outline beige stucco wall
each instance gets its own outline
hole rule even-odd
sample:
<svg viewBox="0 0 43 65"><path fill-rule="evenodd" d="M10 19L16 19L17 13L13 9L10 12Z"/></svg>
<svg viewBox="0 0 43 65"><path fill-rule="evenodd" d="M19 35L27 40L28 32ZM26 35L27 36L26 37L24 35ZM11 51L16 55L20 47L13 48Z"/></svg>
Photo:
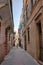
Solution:
<svg viewBox="0 0 43 65"><path fill-rule="evenodd" d="M30 35L30 44L28 44L28 50L27 48L28 51L35 59L39 59L40 52L40 48L39 44L40 46L39 42L39 38L38 31L36 23L37 22L33 19L31 24L29 25L30 31L29 29ZM42 20L43 21L41 18L43 18L42 17L43 15L39 18L40 21L40 18L41 20L42 24L43 24ZM43 36L42 34L42 38L43 40ZM43 25L42 28L43 30ZM36 16L37 16L37 15L36 14ZM43 32L42 33L43 35ZM43 42L42 41L42 43L43 43Z"/></svg>
<svg viewBox="0 0 43 65"><path fill-rule="evenodd" d="M42 13L42 14L39 18L38 21L41 20L42 33L42 44L43 46L43 6L42 8L43 4L43 0L41 0L37 3L39 4L34 5L32 12L30 12L30 17L28 21L27 20L25 27L24 25L22 31L23 31L22 35L23 33L23 38L25 33L24 33L26 30L26 40L27 52L30 53L37 61L39 58L40 52L40 48L39 44L40 46L39 41L39 36L37 27L36 23L38 22L35 20L37 16L41 13ZM30 43L28 43L28 37L27 28L29 28L29 33L30 39ZM29 2L30 2L30 1L29 0ZM37 7L36 8L36 6L37 6ZM25 46L25 43L24 44Z"/></svg>

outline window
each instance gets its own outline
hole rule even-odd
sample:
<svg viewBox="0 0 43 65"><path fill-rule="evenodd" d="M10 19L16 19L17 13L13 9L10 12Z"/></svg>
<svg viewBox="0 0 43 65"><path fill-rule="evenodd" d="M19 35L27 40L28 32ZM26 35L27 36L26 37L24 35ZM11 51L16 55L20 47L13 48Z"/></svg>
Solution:
<svg viewBox="0 0 43 65"><path fill-rule="evenodd" d="M9 42L10 40L10 32L9 34Z"/></svg>
<svg viewBox="0 0 43 65"><path fill-rule="evenodd" d="M33 0L33 5L35 5L36 1L37 0Z"/></svg>
<svg viewBox="0 0 43 65"><path fill-rule="evenodd" d="M2 17L0 15L0 20L2 20Z"/></svg>
<svg viewBox="0 0 43 65"><path fill-rule="evenodd" d="M29 0L26 0L26 5L27 3L27 1Z"/></svg>
<svg viewBox="0 0 43 65"><path fill-rule="evenodd" d="M29 4L27 4L26 7L26 22L29 18Z"/></svg>
<svg viewBox="0 0 43 65"><path fill-rule="evenodd" d="M32 11L33 5L33 0L30 0L30 11Z"/></svg>
<svg viewBox="0 0 43 65"><path fill-rule="evenodd" d="M36 5L39 0L33 0L33 5L34 7L35 3Z"/></svg>
<svg viewBox="0 0 43 65"><path fill-rule="evenodd" d="M25 11L24 21L26 24L26 13Z"/></svg>
<svg viewBox="0 0 43 65"><path fill-rule="evenodd" d="M26 18L28 21L28 11L29 13L28 9L28 5L27 4L26 11Z"/></svg>
<svg viewBox="0 0 43 65"><path fill-rule="evenodd" d="M31 10L33 6L33 0L31 0Z"/></svg>

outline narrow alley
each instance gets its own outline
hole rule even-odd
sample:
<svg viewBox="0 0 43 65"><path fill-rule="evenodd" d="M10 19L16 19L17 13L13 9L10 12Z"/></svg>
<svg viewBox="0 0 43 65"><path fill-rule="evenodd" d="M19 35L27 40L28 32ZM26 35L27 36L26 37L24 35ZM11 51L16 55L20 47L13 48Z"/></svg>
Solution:
<svg viewBox="0 0 43 65"><path fill-rule="evenodd" d="M43 65L43 0L0 0L0 65Z"/></svg>
<svg viewBox="0 0 43 65"><path fill-rule="evenodd" d="M35 61L37 60L33 59L33 57L29 55L29 54L19 47L13 47L9 53L4 59L3 63L0 65L40 65Z"/></svg>

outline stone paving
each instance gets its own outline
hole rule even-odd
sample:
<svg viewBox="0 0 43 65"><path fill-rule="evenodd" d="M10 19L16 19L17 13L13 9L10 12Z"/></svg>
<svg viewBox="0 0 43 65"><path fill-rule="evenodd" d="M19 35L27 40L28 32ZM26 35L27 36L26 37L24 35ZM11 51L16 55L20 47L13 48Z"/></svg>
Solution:
<svg viewBox="0 0 43 65"><path fill-rule="evenodd" d="M22 49L18 47L17 49L17 47L13 47L9 53L4 59L4 60L1 65L39 65L36 61L36 60L32 58L34 57L31 56L26 52Z"/></svg>

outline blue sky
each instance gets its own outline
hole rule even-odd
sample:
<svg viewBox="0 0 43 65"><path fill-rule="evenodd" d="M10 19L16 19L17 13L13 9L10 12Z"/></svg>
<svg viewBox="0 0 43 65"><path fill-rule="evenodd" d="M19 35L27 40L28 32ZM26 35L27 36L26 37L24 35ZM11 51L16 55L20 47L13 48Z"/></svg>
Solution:
<svg viewBox="0 0 43 65"><path fill-rule="evenodd" d="M22 5L22 0L12 0L13 4L13 12L14 24L14 28L17 33L17 31L19 26L20 18L22 11L22 7L23 3Z"/></svg>

